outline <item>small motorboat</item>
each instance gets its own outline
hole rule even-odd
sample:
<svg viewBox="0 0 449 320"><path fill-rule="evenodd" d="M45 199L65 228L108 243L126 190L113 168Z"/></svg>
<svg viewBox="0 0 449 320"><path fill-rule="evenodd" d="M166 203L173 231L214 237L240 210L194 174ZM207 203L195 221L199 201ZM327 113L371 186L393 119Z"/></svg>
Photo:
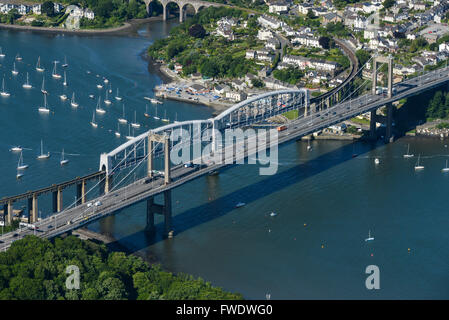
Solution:
<svg viewBox="0 0 449 320"><path fill-rule="evenodd" d="M273 217L277 216L277 213L273 212L272 213L271 211L270 216Z"/></svg>
<svg viewBox="0 0 449 320"><path fill-rule="evenodd" d="M239 208L242 207L246 205L246 203L242 202L238 202L235 206L235 208Z"/></svg>
<svg viewBox="0 0 449 320"><path fill-rule="evenodd" d="M374 162L376 165L380 163L380 160L377 158L375 158Z"/></svg>

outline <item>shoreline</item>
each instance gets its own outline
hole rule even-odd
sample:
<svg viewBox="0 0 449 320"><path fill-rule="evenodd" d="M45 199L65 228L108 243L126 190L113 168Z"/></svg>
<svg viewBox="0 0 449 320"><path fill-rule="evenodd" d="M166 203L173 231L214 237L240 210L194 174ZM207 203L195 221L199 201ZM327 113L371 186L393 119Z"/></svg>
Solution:
<svg viewBox="0 0 449 320"><path fill-rule="evenodd" d="M7 24L0 23L0 29L6 30L25 31L41 33L65 33L77 35L114 35L127 33L131 31L141 24L146 23L152 21L162 21L162 16L157 16L155 17L151 17L140 19L132 19L127 21L121 26L109 28L101 29L81 29L75 30L59 28L28 26L21 25Z"/></svg>

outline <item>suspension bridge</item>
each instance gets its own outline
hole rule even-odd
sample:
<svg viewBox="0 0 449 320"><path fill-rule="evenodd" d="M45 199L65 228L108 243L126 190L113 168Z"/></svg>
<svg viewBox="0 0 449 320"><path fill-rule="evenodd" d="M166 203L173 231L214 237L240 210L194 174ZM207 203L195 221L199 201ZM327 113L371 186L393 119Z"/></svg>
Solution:
<svg viewBox="0 0 449 320"><path fill-rule="evenodd" d="M39 190L0 199L0 205L3 205L7 223L11 222L14 202L28 201L29 221L31 227L7 233L0 237L0 249L6 249L16 240L30 234L49 238L66 233L140 202L146 202L147 214L146 229L150 232L154 231L154 214L164 215L164 235L171 235L171 196L171 190L200 177L214 173L223 167L228 166L229 162L195 158L187 166L182 163L172 166L169 154L175 154L187 146L190 154L194 154L195 141L200 141L199 146L209 146L212 156L215 152L222 155L227 152L232 155L232 162L236 163L258 152L257 143L250 143L249 139L223 148L224 143L223 138L227 129L238 129L254 127L260 124L269 124L272 117L295 110L299 113L297 118L285 124L275 140L268 134L263 137L271 150L281 145L367 112L371 112L371 133L375 133L375 122L380 119L375 110L386 105L386 141L392 136L392 103L442 85L449 80L449 67L445 67L393 84L393 61L391 57L374 56L367 62L373 62L372 80L365 81L357 87L350 90L342 87L332 95L324 98L311 100L307 89L273 91L256 96L237 104L211 119L187 121L170 124L150 130L130 140L111 151L100 155L100 163L98 172L63 183ZM43 219L37 218L37 204L39 195L51 192L53 195L53 214ZM377 88L377 74L384 63L388 66L387 92ZM62 190L76 185L76 200L65 208L62 202ZM156 203L155 198L158 194L163 196L163 203ZM94 181L94 185L86 191L86 184L89 180ZM362 73L363 67L358 70L357 74ZM345 85L352 86L351 81ZM372 87L367 91L370 82Z"/></svg>

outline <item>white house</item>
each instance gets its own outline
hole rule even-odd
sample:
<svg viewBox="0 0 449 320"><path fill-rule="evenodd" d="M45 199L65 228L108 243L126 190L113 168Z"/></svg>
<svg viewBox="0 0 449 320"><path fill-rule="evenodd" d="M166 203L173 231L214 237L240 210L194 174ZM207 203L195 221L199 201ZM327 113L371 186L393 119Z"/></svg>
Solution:
<svg viewBox="0 0 449 320"><path fill-rule="evenodd" d="M246 100L247 96L246 93L238 91L228 91L230 92L226 92L226 98L230 99L236 102L240 102L241 101Z"/></svg>
<svg viewBox="0 0 449 320"><path fill-rule="evenodd" d="M34 14L40 15L41 13L41 4L35 4L32 6L32 10Z"/></svg>
<svg viewBox="0 0 449 320"><path fill-rule="evenodd" d="M285 25L285 23L284 22L267 15L263 15L258 18L258 23L263 26L268 28L277 29Z"/></svg>

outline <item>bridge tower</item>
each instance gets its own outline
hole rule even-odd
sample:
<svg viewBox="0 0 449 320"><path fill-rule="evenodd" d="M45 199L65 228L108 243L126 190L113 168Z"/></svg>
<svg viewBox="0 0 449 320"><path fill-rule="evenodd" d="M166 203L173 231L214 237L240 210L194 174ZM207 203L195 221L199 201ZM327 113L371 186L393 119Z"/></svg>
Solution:
<svg viewBox="0 0 449 320"><path fill-rule="evenodd" d="M154 174L153 165L153 142L163 143L164 147L164 181L166 185L171 182L170 171L170 140L168 135L163 135L155 134L150 132L148 136L148 148L147 171L147 176L152 178Z"/></svg>
<svg viewBox="0 0 449 320"><path fill-rule="evenodd" d="M372 84L372 94L376 96L377 86L377 63L385 63L388 65L387 80L387 97L391 98L393 94L393 58L390 54L388 57L380 56L375 56L373 59ZM393 106L391 102L386 104L386 110L387 112L385 124L386 125L385 142L390 142L392 135L392 128ZM376 133L376 110L371 111L370 130L370 137L375 139Z"/></svg>
<svg viewBox="0 0 449 320"><path fill-rule="evenodd" d="M154 196L149 197L146 202L147 202L147 207L146 214L147 212L146 222L146 226L145 230L150 233L154 233L155 229L154 222L154 215L159 214L164 216L164 236L171 236L173 232L171 229L172 214L171 197L171 190L168 190L163 193L164 200L164 204L159 204L155 203Z"/></svg>

